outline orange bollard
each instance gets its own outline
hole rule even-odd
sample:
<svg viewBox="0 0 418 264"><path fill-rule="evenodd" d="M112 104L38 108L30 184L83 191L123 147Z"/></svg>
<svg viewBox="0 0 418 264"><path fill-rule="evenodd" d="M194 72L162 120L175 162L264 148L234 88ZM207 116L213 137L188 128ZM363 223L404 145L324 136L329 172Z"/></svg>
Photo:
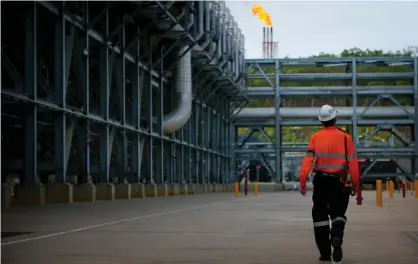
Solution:
<svg viewBox="0 0 418 264"><path fill-rule="evenodd" d="M260 183L256 182L253 184L253 188L254 196L258 196L259 190L259 184Z"/></svg>
<svg viewBox="0 0 418 264"><path fill-rule="evenodd" d="M390 180L389 183L389 188L388 197L391 199L393 199L394 185L393 181Z"/></svg>
<svg viewBox="0 0 418 264"><path fill-rule="evenodd" d="M415 180L414 185L414 198L418 199L418 180Z"/></svg>
<svg viewBox="0 0 418 264"><path fill-rule="evenodd" d="M407 185L406 180L402 180L402 198L406 198L406 187Z"/></svg>
<svg viewBox="0 0 418 264"><path fill-rule="evenodd" d="M376 206L381 207L383 206L382 188L382 182L381 180L377 180L376 183Z"/></svg>
<svg viewBox="0 0 418 264"><path fill-rule="evenodd" d="M234 194L235 196L239 196L239 182L235 182L234 185Z"/></svg>

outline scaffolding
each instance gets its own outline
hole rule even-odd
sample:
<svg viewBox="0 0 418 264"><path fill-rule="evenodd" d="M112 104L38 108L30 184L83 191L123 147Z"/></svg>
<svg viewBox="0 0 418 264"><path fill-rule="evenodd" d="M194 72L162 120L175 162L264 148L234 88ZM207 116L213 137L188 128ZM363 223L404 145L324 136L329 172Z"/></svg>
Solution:
<svg viewBox="0 0 418 264"><path fill-rule="evenodd" d="M283 166L287 158L283 155L290 152L297 153L306 153L308 142L295 144L282 141L283 129L290 127L318 126L317 114L321 104L332 104L339 112L337 125L344 126L348 132L352 134L358 157L373 160L364 171L362 177L385 177L390 175L372 175L368 172L376 163L378 159L385 158L393 159L397 162L399 175L418 179L418 129L418 57L384 57L380 58L338 58L298 59L246 59L248 89L247 94L250 100L273 99L274 104L269 107L242 107L236 110L234 118L235 136L238 132L238 128L248 128L239 140L235 137L235 145L234 166L238 172L244 161L257 158L269 163L268 167L275 172L275 182L283 182ZM392 134L391 141L378 144L370 144L370 139L380 131L386 131ZM260 132L266 140L262 143L246 142L256 132ZM360 127L375 127L365 135L357 135ZM267 135L264 130L269 127L275 128L274 137ZM337 97L345 105L333 105ZM305 101L305 105L297 104Z"/></svg>

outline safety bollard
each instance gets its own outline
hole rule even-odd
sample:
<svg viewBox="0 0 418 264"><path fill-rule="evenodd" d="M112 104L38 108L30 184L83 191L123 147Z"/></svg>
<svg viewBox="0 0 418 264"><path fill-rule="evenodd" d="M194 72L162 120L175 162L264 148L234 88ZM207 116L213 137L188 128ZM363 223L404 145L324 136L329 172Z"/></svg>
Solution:
<svg viewBox="0 0 418 264"><path fill-rule="evenodd" d="M409 190L411 194L412 197L414 194L414 182L410 181L412 182L409 182Z"/></svg>
<svg viewBox="0 0 418 264"><path fill-rule="evenodd" d="M260 183L256 182L253 184L253 188L254 196L258 196L259 190L259 184Z"/></svg>
<svg viewBox="0 0 418 264"><path fill-rule="evenodd" d="M377 180L376 183L376 206L381 207L383 206L382 188L382 182L381 180Z"/></svg>
<svg viewBox="0 0 418 264"><path fill-rule="evenodd" d="M407 184L406 180L402 180L402 198L406 198L406 190Z"/></svg>
<svg viewBox="0 0 418 264"><path fill-rule="evenodd" d="M244 195L247 196L248 194L248 181L249 169L246 169L244 176L245 177L244 182Z"/></svg>
<svg viewBox="0 0 418 264"><path fill-rule="evenodd" d="M389 183L389 188L388 197L391 199L393 199L394 185L393 181L390 180Z"/></svg>
<svg viewBox="0 0 418 264"><path fill-rule="evenodd" d="M357 205L362 205L362 199L363 201L362 193L362 189L361 185L359 186L358 186L356 191L357 195L356 197Z"/></svg>
<svg viewBox="0 0 418 264"><path fill-rule="evenodd" d="M418 180L415 180L414 185L414 198L418 199Z"/></svg>
<svg viewBox="0 0 418 264"><path fill-rule="evenodd" d="M239 196L239 182L235 182L234 185L234 194L235 196Z"/></svg>
<svg viewBox="0 0 418 264"><path fill-rule="evenodd" d="M387 180L385 186L386 184L385 188L386 186L386 192L389 193L390 186L390 182L391 181Z"/></svg>

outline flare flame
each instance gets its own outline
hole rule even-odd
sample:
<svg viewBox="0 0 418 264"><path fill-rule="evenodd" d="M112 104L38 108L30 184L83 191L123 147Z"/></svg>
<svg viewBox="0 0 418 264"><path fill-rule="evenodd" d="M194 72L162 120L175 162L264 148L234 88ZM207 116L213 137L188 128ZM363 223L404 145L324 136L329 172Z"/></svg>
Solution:
<svg viewBox="0 0 418 264"><path fill-rule="evenodd" d="M270 16L267 12L265 12L262 6L255 4L254 5L252 8L252 15L257 17L258 20L262 22L265 26L272 27L272 22Z"/></svg>

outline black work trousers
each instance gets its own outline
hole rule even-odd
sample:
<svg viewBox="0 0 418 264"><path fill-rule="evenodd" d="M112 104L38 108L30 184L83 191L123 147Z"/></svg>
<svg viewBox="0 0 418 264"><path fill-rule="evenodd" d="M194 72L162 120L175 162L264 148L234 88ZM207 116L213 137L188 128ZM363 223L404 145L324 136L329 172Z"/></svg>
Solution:
<svg viewBox="0 0 418 264"><path fill-rule="evenodd" d="M313 181L314 188L313 193L313 205L312 214L316 243L322 256L327 256L331 255L331 240L335 237L339 237L342 242L345 226L347 219L345 215L347 210L351 189L344 186L344 184L340 182L340 177L325 173L317 172ZM331 228L330 225L330 219L331 221Z"/></svg>

